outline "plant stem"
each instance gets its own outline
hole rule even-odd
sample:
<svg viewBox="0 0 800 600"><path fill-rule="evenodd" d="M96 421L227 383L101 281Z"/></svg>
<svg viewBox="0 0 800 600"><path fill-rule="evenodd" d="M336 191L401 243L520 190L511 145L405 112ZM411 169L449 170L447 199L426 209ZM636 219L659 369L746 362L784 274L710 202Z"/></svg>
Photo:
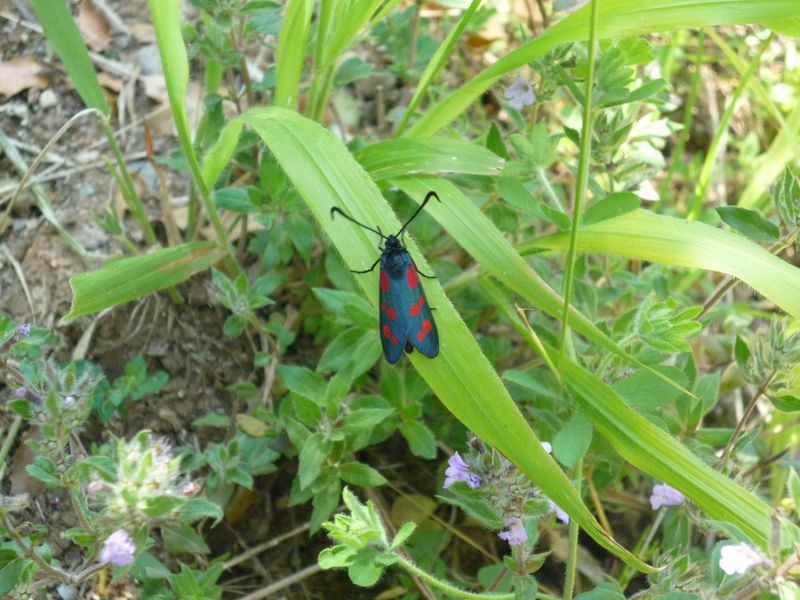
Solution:
<svg viewBox="0 0 800 600"><path fill-rule="evenodd" d="M463 590L449 583L439 580L401 556L398 556L398 563L406 569L433 587L443 591L452 596L458 598L467 598L479 600L491 599L494 600L513 600L516 596L512 593L477 593Z"/></svg>
<svg viewBox="0 0 800 600"><path fill-rule="evenodd" d="M773 369L760 385L757 391L753 396L747 406L742 417L737 424L735 431L726 445L725 449L717 465L717 470L722 470L726 465L731 451L733 447L738 439L745 424L752 414L759 399L764 393L774 378L777 374L777 370Z"/></svg>
<svg viewBox="0 0 800 600"><path fill-rule="evenodd" d="M563 310L561 320L562 324L559 347L560 355L564 357L569 329L568 318L571 299L577 249L577 240L580 218L587 191L589 166L591 155L591 142L593 115L592 104L592 97L595 69L595 58L596 50L595 37L598 25L600 0L592 0L590 30L589 34L588 69L585 85L583 118L580 154L576 185L575 203L573 208L572 223L570 234L570 243L566 263Z"/></svg>
<svg viewBox="0 0 800 600"><path fill-rule="evenodd" d="M129 172L123 155L117 143L115 135L109 120L102 116L101 122L117 166L121 184L120 191L132 215L138 222L144 234L146 243L152 246L158 243L153 229L140 198L136 190Z"/></svg>
<svg viewBox="0 0 800 600"><path fill-rule="evenodd" d="M577 568L577 560L578 538L580 528L577 522L571 518L569 528L569 534L567 559L565 581L563 595L563 600L571 600L573 596L575 584ZM583 465L583 458L581 457L576 464L574 476L577 481L578 492L580 495L581 480Z"/></svg>

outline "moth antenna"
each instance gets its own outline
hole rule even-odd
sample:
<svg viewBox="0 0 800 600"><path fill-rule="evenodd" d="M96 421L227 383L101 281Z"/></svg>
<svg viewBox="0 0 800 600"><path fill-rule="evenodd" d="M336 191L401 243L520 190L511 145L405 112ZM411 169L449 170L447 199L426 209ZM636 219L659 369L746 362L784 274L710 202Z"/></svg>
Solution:
<svg viewBox="0 0 800 600"><path fill-rule="evenodd" d="M331 218L333 219L335 214L337 213L341 215L345 218L361 227L379 235L383 239L389 239L378 230L374 228L368 226L356 220L352 217L343 212L339 207L335 206L331 208Z"/></svg>
<svg viewBox="0 0 800 600"><path fill-rule="evenodd" d="M441 201L438 195L435 191L429 191L421 204L418 208L406 222L401 229L396 235L397 238L403 233L406 228L417 216L421 212L432 197L434 197L441 202Z"/></svg>

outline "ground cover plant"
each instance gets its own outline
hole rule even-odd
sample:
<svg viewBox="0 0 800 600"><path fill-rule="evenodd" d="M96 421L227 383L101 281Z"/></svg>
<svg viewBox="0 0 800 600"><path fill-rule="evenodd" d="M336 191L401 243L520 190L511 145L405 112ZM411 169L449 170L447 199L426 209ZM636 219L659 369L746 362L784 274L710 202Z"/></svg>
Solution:
<svg viewBox="0 0 800 600"><path fill-rule="evenodd" d="M795 0L627 0L411 3L394 0L207 0L69 4L61 0L35 0L6 13L0 91L9 100L0 120L1 164L8 179L0 197L0 365L3 371L0 518L0 595L12 598L658 598L800 598L799 473L800 270L795 266L800 218L799 6Z"/></svg>

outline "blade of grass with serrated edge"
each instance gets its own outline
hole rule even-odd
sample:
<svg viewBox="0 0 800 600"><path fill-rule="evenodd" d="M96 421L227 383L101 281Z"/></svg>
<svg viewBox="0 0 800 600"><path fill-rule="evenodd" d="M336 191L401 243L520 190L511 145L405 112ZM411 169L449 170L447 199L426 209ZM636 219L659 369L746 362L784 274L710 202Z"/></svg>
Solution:
<svg viewBox="0 0 800 600"><path fill-rule="evenodd" d="M688 28L698 28L717 25L762 23L770 21L777 21L800 14L800 4L795 0L722 0L674 0L667 2L663 0L604 0L598 25L597 38L615 38ZM588 39L589 27L589 4L561 21L518 49L506 55L434 106L428 108L417 123L407 130L406 135L429 136L449 124L502 76L537 59L558 46Z"/></svg>
<svg viewBox="0 0 800 600"><path fill-rule="evenodd" d="M381 180L417 172L435 173L444 172L496 176L500 174L505 161L485 147L469 142L438 137L431 138L408 138L390 139L372 144L356 151L354 156L375 180Z"/></svg>
<svg viewBox="0 0 800 600"><path fill-rule="evenodd" d="M592 421L597 430L623 458L639 469L679 490L712 518L732 523L763 549L767 551L771 526L771 508L756 496L705 464L681 444L629 407L610 386L566 357L561 361L563 380L576 395L576 402ZM510 306L503 290L489 280L481 280L481 286L489 299L537 353L542 351ZM557 357L557 351L543 344L543 349L552 357Z"/></svg>
<svg viewBox="0 0 800 600"><path fill-rule="evenodd" d="M659 215L643 210L636 210L608 220L582 227L578 245L580 251L614 254L669 265L721 272L738 278L794 317L800 317L800 269L773 255L757 244L738 234L720 229L701 222L690 221ZM536 249L565 250L568 240L564 233L541 237L520 246L520 253L532 252Z"/></svg>
<svg viewBox="0 0 800 600"><path fill-rule="evenodd" d="M212 242L194 242L155 251L146 255L110 261L99 269L73 276L69 281L73 292L73 299L70 312L62 318L62 323L68 322L78 317L95 313L110 307L137 299L150 293L178 285L196 273L207 269L222 258L225 253Z"/></svg>
<svg viewBox="0 0 800 600"><path fill-rule="evenodd" d="M487 443L513 460L555 502L576 520L595 541L638 570L652 569L606 535L554 460L547 455L459 315L436 280L425 282L427 299L436 309L437 326L440 336L440 355L432 361L415 352L407 356L446 407L467 427ZM348 266L355 269L368 268L378 253L376 236L343 219L332 220L330 210L336 205L356 219L387 231L399 231L400 224L373 181L347 150L341 140L318 124L292 112L273 107L251 110L239 117L260 135ZM378 272L355 278L377 310ZM408 240L408 248L420 270L425 271L429 266L412 241Z"/></svg>

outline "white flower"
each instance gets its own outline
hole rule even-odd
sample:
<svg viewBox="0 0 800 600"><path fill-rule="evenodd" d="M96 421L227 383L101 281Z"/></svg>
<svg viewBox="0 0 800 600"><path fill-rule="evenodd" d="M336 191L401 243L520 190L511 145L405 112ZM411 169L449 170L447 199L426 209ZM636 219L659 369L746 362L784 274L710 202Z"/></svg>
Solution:
<svg viewBox="0 0 800 600"><path fill-rule="evenodd" d="M747 544L743 542L735 545L726 545L721 550L719 564L720 568L728 575L732 575L735 573L744 574L751 568L759 564L763 564L765 560L759 552Z"/></svg>

